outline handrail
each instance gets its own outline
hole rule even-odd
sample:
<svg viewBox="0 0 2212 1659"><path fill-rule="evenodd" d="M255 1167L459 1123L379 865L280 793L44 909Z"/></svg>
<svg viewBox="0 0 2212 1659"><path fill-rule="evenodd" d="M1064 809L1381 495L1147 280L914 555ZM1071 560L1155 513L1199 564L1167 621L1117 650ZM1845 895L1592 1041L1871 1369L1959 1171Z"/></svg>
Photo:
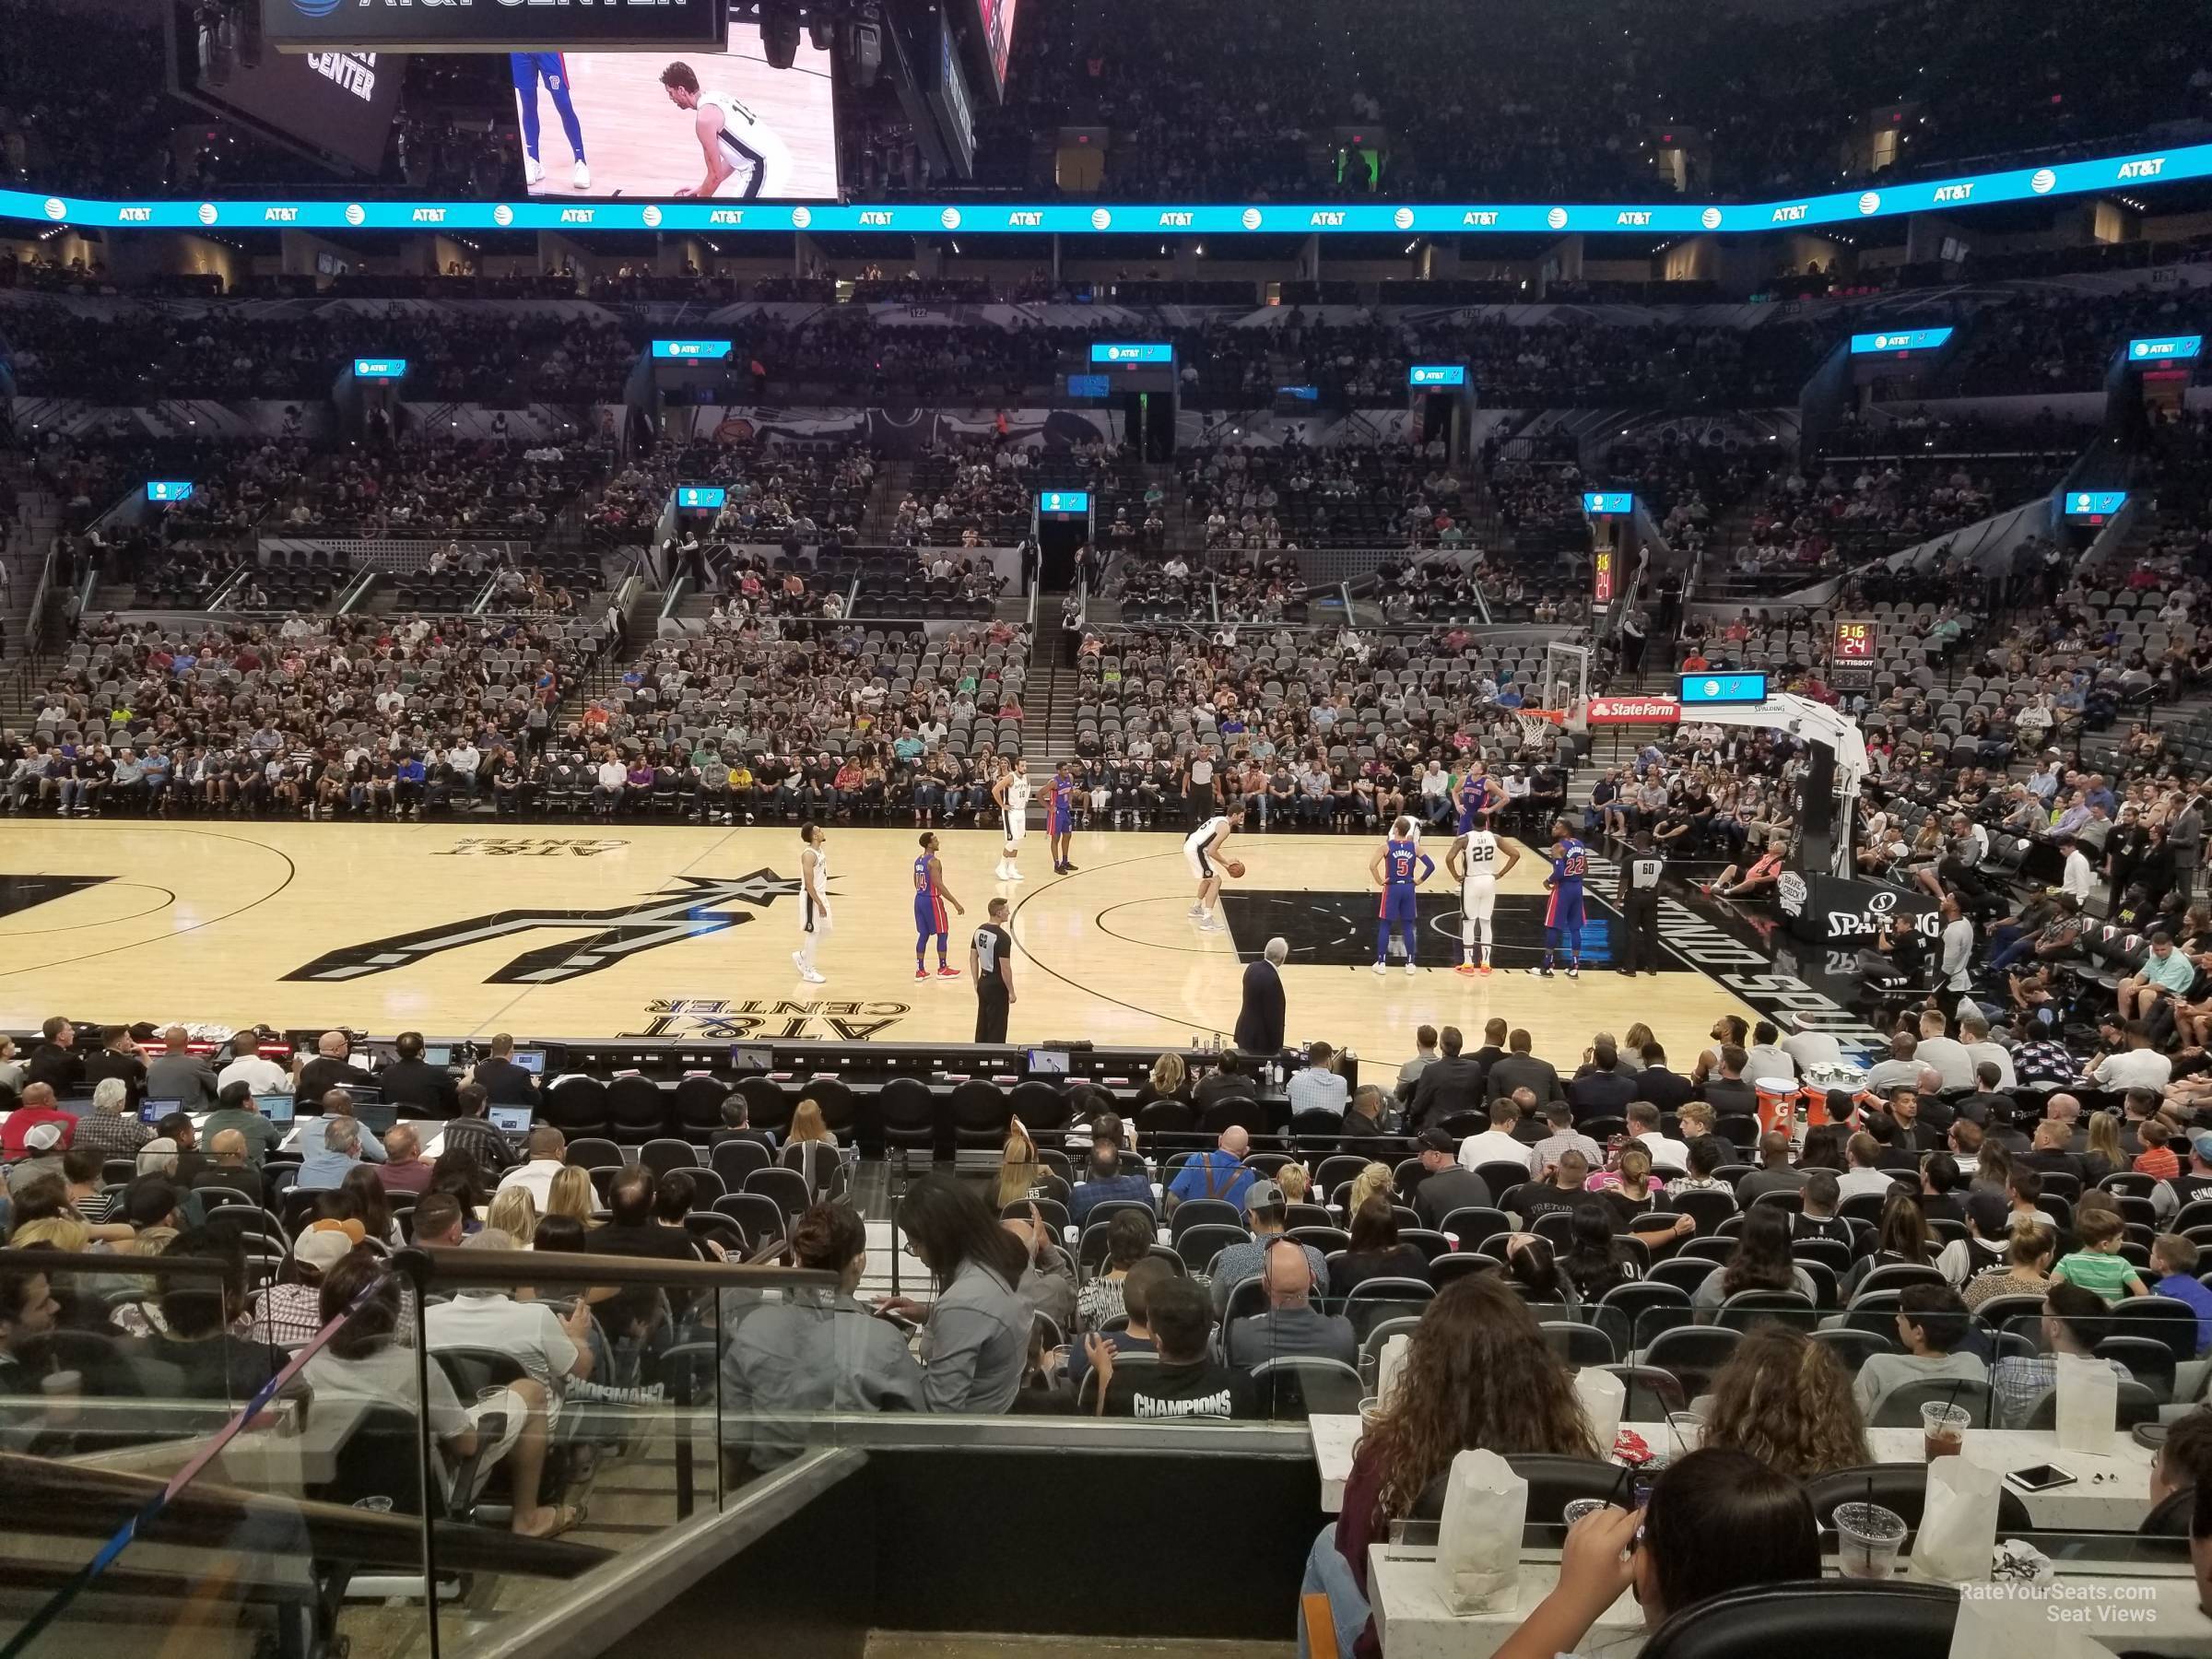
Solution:
<svg viewBox="0 0 2212 1659"><path fill-rule="evenodd" d="M25 625L25 656L34 659L45 649L46 614L53 585L59 538L52 538L49 542L30 599Z"/></svg>
<svg viewBox="0 0 2212 1659"><path fill-rule="evenodd" d="M136 1535L135 1541L168 1546L225 1547L239 1524L261 1520L283 1524L262 1536L304 1532L302 1554L409 1571L420 1569L420 1519L314 1500L276 1497L197 1480L174 1495L163 1511ZM106 1537L160 1494L167 1484L159 1477L0 1452L0 1528L16 1524L72 1536ZM459 1571L512 1571L544 1577L572 1577L615 1557L607 1548L559 1539L540 1539L470 1526L440 1523L441 1563Z"/></svg>
<svg viewBox="0 0 2212 1659"><path fill-rule="evenodd" d="M487 573L484 583L468 607L466 614L475 615L487 614L498 588L498 575L496 571Z"/></svg>
<svg viewBox="0 0 2212 1659"><path fill-rule="evenodd" d="M420 1288L541 1288L549 1285L599 1286L615 1285L746 1289L802 1288L835 1291L840 1277L829 1271L640 1258L610 1254L524 1251L497 1252L412 1246L394 1253L393 1265Z"/></svg>

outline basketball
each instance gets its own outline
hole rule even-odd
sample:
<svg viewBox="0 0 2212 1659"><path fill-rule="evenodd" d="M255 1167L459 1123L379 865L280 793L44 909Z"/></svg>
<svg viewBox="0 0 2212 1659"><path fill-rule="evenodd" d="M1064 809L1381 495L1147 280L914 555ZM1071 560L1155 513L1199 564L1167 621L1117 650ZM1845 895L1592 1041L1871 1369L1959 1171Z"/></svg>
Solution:
<svg viewBox="0 0 2212 1659"><path fill-rule="evenodd" d="M1227 875L1234 878L1241 878L1245 873L1245 867L1241 862L1234 860L1226 860L1223 866Z"/></svg>

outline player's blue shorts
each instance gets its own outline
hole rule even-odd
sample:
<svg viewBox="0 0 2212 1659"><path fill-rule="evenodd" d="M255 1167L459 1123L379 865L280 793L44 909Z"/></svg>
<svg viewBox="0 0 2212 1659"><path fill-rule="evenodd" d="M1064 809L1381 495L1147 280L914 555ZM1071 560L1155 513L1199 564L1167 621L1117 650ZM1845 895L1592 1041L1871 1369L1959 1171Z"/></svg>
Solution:
<svg viewBox="0 0 2212 1659"><path fill-rule="evenodd" d="M1582 886L1577 884L1554 888L1549 894L1544 925L1547 927L1580 927L1584 922L1584 900Z"/></svg>
<svg viewBox="0 0 2212 1659"><path fill-rule="evenodd" d="M1384 921L1405 923L1418 922L1417 893L1412 888L1394 887L1385 888L1380 898L1378 916Z"/></svg>
<svg viewBox="0 0 2212 1659"><path fill-rule="evenodd" d="M914 896L914 921L918 935L941 934L948 930L947 914L940 898L927 891L917 891Z"/></svg>

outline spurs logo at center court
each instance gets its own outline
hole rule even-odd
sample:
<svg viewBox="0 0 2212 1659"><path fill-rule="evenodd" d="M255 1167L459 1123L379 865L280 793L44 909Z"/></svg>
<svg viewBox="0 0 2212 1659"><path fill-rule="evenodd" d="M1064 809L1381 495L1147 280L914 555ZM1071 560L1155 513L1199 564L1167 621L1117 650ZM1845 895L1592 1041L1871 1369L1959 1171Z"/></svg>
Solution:
<svg viewBox="0 0 2212 1659"><path fill-rule="evenodd" d="M800 883L763 869L737 877L677 877L676 888L627 905L605 910L529 910L503 911L333 950L285 976L289 981L343 982L421 963L441 953L540 929L594 930L582 941L555 941L527 951L486 978L486 983L558 983L594 973L649 949L719 932L755 919L737 905L764 908L776 898L798 895Z"/></svg>

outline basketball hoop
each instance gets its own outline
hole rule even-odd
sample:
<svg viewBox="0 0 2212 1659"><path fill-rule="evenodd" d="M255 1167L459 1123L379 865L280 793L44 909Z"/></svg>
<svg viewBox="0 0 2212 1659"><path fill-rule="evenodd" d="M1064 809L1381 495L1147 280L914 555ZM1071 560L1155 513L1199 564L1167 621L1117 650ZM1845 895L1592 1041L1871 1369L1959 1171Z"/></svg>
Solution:
<svg viewBox="0 0 2212 1659"><path fill-rule="evenodd" d="M1562 711L1545 709L1524 709L1512 712L1513 719L1518 729L1522 745L1525 747L1535 747L1545 743L1551 728L1564 725L1566 717Z"/></svg>

